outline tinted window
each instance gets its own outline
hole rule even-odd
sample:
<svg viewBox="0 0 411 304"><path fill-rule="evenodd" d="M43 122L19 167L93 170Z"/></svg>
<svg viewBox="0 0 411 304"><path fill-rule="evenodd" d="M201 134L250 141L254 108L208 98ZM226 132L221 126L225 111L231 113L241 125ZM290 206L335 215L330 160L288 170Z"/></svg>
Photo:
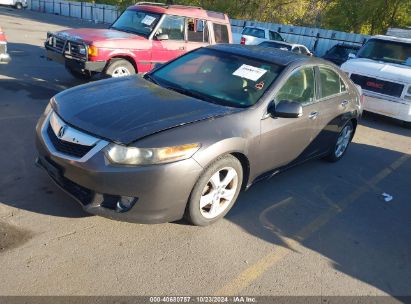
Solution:
<svg viewBox="0 0 411 304"><path fill-rule="evenodd" d="M362 49L358 53L358 57L363 58L368 58L373 60L382 61L401 64L406 64L407 59L411 57L411 43L406 43L390 41L375 39L370 39Z"/></svg>
<svg viewBox="0 0 411 304"><path fill-rule="evenodd" d="M266 91L281 72L284 67L265 62L261 59L254 59L220 51L203 48L187 54L181 57L148 75L152 77L160 85L178 91L186 95L205 100L213 103L235 107L248 107L255 104Z"/></svg>
<svg viewBox="0 0 411 304"><path fill-rule="evenodd" d="M345 91L345 86L343 82L337 73L329 69L320 67L319 70L320 70L321 88L321 97L323 98L337 94L341 93L341 92Z"/></svg>
<svg viewBox="0 0 411 304"><path fill-rule="evenodd" d="M279 91L276 97L277 102L284 100L302 103L303 104L308 104L314 102L315 90L315 85L314 68L304 68L296 71L290 76L286 82Z"/></svg>
<svg viewBox="0 0 411 304"><path fill-rule="evenodd" d="M226 25L218 24L214 23L213 25L214 29L215 41L217 43L229 43L229 37L228 30Z"/></svg>
<svg viewBox="0 0 411 304"><path fill-rule="evenodd" d="M156 14L154 13L135 10L126 10L115 22L111 27L112 28L121 31L129 32L146 36L150 35L152 31L157 24L161 16L160 14Z"/></svg>
<svg viewBox="0 0 411 304"><path fill-rule="evenodd" d="M265 31L261 29L247 27L243 30L242 34L245 35L251 36L259 38L265 38Z"/></svg>
<svg viewBox="0 0 411 304"><path fill-rule="evenodd" d="M208 31L207 22L204 20L189 18L187 18L187 40L193 42L208 42L209 40L209 35Z"/></svg>
<svg viewBox="0 0 411 304"><path fill-rule="evenodd" d="M270 36L269 38L270 40L283 41L283 39L280 34L276 33L278 32L269 31L269 36Z"/></svg>
<svg viewBox="0 0 411 304"><path fill-rule="evenodd" d="M168 35L169 39L172 40L184 40L184 32L185 18L183 17L178 16L166 15L163 20L161 24L159 29L157 31L156 36L161 35Z"/></svg>

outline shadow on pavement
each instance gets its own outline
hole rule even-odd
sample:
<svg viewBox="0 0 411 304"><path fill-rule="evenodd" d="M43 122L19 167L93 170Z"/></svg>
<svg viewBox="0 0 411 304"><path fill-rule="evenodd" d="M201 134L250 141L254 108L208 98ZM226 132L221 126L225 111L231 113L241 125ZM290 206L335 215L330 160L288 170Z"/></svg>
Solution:
<svg viewBox="0 0 411 304"><path fill-rule="evenodd" d="M239 200L226 218L251 234L270 243L290 249L290 253L299 251L292 244L299 244L329 259L334 268L354 278L371 285L393 296L411 295L409 283L411 279L411 225L410 214L411 214L409 173L411 169L411 156L388 150L371 146L353 143L344 159L337 163L331 164L320 160L312 161L257 184L240 196ZM394 197L391 202L384 201L382 192L388 193ZM398 168L390 164L400 159L401 163ZM328 284L325 277L325 289Z"/></svg>
<svg viewBox="0 0 411 304"><path fill-rule="evenodd" d="M379 130L386 132L392 133L405 136L411 136L411 129L406 127L405 126L402 121L388 117L369 112L364 112L360 124L365 126L371 128Z"/></svg>

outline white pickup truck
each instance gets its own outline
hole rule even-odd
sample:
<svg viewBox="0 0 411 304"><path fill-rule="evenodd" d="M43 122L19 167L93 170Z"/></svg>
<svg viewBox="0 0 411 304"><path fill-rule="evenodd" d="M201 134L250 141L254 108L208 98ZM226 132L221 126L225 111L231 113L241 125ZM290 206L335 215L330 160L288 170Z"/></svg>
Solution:
<svg viewBox="0 0 411 304"><path fill-rule="evenodd" d="M361 49L354 58L347 61L340 67L349 75L353 82L362 87L364 96L364 110L395 118L404 121L407 127L411 127L411 39L388 36L372 36Z"/></svg>

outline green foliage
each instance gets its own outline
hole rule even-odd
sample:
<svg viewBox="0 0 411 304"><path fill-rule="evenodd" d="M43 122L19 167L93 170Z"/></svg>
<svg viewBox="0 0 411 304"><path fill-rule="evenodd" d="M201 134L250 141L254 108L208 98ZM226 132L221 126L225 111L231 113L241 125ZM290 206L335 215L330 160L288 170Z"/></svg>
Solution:
<svg viewBox="0 0 411 304"><path fill-rule="evenodd" d="M165 0L154 2L172 3L176 4L200 6L206 9L227 13L232 19L243 19L277 23L326 28L350 32L368 34L374 34L385 33L388 27L402 27L411 26L411 0ZM102 3L116 5L122 10L135 3L133 0L95 0L96 3Z"/></svg>

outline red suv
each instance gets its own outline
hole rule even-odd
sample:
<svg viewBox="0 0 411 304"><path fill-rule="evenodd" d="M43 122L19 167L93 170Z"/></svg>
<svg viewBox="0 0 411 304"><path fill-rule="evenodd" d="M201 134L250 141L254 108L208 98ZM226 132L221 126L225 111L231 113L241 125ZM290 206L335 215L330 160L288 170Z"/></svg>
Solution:
<svg viewBox="0 0 411 304"><path fill-rule="evenodd" d="M198 7L174 5L138 3L128 9L107 29L71 29L54 33L48 33L45 45L47 52L47 58L64 64L69 72L74 76L80 78L88 78L97 73L102 73L110 77L118 77L147 72L151 70L156 63L163 63L194 49L211 44L222 43L232 43L231 29L228 16L222 13L208 11Z"/></svg>

